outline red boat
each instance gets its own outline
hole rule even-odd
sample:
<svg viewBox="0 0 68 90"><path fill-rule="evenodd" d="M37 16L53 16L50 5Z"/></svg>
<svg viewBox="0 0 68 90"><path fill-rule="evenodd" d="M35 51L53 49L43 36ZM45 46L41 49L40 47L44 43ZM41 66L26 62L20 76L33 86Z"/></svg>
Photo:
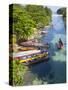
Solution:
<svg viewBox="0 0 68 90"><path fill-rule="evenodd" d="M58 49L62 49L63 47L63 45L57 44L57 47Z"/></svg>

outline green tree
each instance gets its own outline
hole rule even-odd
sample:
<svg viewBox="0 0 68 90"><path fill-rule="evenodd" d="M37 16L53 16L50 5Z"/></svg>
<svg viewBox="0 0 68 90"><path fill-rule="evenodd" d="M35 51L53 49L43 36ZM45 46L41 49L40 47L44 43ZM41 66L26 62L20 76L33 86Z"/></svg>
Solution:
<svg viewBox="0 0 68 90"><path fill-rule="evenodd" d="M34 21L36 22L36 26L40 26L43 27L47 25L49 25L49 24L51 21L51 14L52 14L50 9L49 8L37 5L27 5L26 8L27 11ZM39 25L39 24L40 24L41 25Z"/></svg>
<svg viewBox="0 0 68 90"><path fill-rule="evenodd" d="M49 23L51 22L51 10L49 8L37 5L26 5L24 6L16 4L11 4L9 8L9 16L10 22L9 23L10 27L10 31L12 31L12 33L16 35L18 41L20 39L28 40L28 38L32 36L33 34L34 36L34 28L39 28L37 29L42 28L45 26L50 24Z"/></svg>
<svg viewBox="0 0 68 90"><path fill-rule="evenodd" d="M14 13L12 14L14 15L10 15L10 19L12 19L12 23L11 21L10 26L12 25L13 33L15 33L17 37L17 39L22 39L20 38L27 39L29 38L27 37L31 37L29 36L33 35L33 28L35 27L35 23L32 19L30 15L28 15L28 14L25 10L23 6L19 5L17 5L13 4L13 10L12 12L10 8L10 12ZM11 8L11 5L10 6Z"/></svg>

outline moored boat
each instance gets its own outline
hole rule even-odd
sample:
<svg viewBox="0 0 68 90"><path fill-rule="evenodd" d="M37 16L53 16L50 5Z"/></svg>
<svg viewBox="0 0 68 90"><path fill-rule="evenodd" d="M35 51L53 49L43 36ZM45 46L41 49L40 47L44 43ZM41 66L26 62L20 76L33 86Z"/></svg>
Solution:
<svg viewBox="0 0 68 90"><path fill-rule="evenodd" d="M46 60L49 58L48 52L41 52L43 53L39 53L27 56L26 58L20 60L20 63L25 63L27 65L36 63L41 61Z"/></svg>
<svg viewBox="0 0 68 90"><path fill-rule="evenodd" d="M48 51L44 50L46 51L38 50L32 50L30 51L22 52L15 54L13 54L14 61L15 60L19 60L21 64L22 63L26 64L29 65L27 64L32 64L45 60L45 61L49 58L49 54Z"/></svg>
<svg viewBox="0 0 68 90"><path fill-rule="evenodd" d="M49 59L49 56L45 56L47 57L37 58L39 59L34 59L24 63L26 65L36 64L41 62L46 61L46 63Z"/></svg>

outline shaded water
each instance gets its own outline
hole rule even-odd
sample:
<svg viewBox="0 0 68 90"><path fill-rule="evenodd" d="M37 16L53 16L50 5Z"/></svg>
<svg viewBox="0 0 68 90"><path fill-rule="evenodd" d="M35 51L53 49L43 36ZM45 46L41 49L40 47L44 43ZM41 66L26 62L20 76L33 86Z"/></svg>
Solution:
<svg viewBox="0 0 68 90"><path fill-rule="evenodd" d="M30 66L29 69L29 71L25 74L24 81L25 79L24 85L36 85L50 83L65 83L66 81L66 43L65 39L66 41L66 36L64 24L62 17L63 16L57 15L53 15L52 18L52 24L54 25L47 30L48 32L47 36L43 35L41 38L42 43L44 43L48 42L50 44L50 48L48 49L50 56L50 58L48 62L44 62ZM58 50L56 46L57 41L58 43L59 38L61 38L64 44L64 48L62 50Z"/></svg>

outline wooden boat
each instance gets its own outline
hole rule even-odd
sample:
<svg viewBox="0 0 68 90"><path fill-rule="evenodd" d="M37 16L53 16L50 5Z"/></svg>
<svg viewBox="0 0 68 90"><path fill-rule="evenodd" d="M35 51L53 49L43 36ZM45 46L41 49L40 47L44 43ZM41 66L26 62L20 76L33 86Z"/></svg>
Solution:
<svg viewBox="0 0 68 90"><path fill-rule="evenodd" d="M27 58L20 60L20 63L23 63L27 65L36 63L40 62L44 60L47 60L49 58L48 53L48 52L44 53L40 53L34 54L30 56L27 56Z"/></svg>
<svg viewBox="0 0 68 90"><path fill-rule="evenodd" d="M37 58L39 59L34 59L24 63L22 64L29 65L39 63L45 61L47 62L49 60L49 56L45 56L47 57Z"/></svg>
<svg viewBox="0 0 68 90"><path fill-rule="evenodd" d="M23 63L28 65L29 64L33 64L41 61L46 60L49 58L49 54L48 51L44 50L46 51L37 50L33 50L29 52L29 51L24 52L26 53L22 52L21 51L21 55L19 54L17 54L13 56L14 58L14 60L20 60L20 63Z"/></svg>
<svg viewBox="0 0 68 90"><path fill-rule="evenodd" d="M20 51L25 51L32 50L36 50L36 48L32 47L24 47L17 49Z"/></svg>
<svg viewBox="0 0 68 90"><path fill-rule="evenodd" d="M20 64L21 63L31 64L36 63L40 61L45 60L48 58L48 52L44 53L40 54L42 53L38 54L36 54L35 56L35 54L31 56L27 56L27 58L20 60Z"/></svg>

